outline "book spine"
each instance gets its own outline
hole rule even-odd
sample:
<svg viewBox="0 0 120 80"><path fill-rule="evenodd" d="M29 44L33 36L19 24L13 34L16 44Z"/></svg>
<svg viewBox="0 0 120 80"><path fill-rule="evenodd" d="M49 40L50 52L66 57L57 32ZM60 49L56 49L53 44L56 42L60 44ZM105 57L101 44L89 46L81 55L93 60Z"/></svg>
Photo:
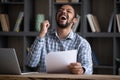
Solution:
<svg viewBox="0 0 120 80"><path fill-rule="evenodd" d="M71 2L68 0L56 0L56 2L60 3L61 2Z"/></svg>
<svg viewBox="0 0 120 80"><path fill-rule="evenodd" d="M111 16L109 21L108 30L106 31L111 32L112 31L114 18L114 11Z"/></svg>
<svg viewBox="0 0 120 80"><path fill-rule="evenodd" d="M70 2L79 2L79 0L70 0Z"/></svg>
<svg viewBox="0 0 120 80"><path fill-rule="evenodd" d="M93 15L92 14L92 18L93 22L96 32L101 32L99 23L98 22L97 17Z"/></svg>
<svg viewBox="0 0 120 80"><path fill-rule="evenodd" d="M17 19L15 24L13 32L14 31L19 32L20 28L20 25L22 21L24 14L24 12L20 12Z"/></svg>
<svg viewBox="0 0 120 80"><path fill-rule="evenodd" d="M120 32L120 14L116 14L117 24L118 28L118 32Z"/></svg>
<svg viewBox="0 0 120 80"><path fill-rule="evenodd" d="M96 32L95 25L94 27L92 16L91 14L87 14L87 18L92 32Z"/></svg>
<svg viewBox="0 0 120 80"><path fill-rule="evenodd" d="M6 14L0 14L0 18L2 29L2 31L7 32L9 31L9 27L8 20L8 15Z"/></svg>

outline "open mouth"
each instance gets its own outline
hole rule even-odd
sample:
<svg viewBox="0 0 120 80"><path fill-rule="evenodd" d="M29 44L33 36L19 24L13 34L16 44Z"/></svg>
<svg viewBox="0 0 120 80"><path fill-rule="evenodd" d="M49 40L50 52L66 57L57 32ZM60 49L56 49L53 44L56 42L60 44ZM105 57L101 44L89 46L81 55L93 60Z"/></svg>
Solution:
<svg viewBox="0 0 120 80"><path fill-rule="evenodd" d="M62 15L61 20L66 20L66 18L67 17L63 16Z"/></svg>
<svg viewBox="0 0 120 80"><path fill-rule="evenodd" d="M63 20L61 21L66 20L67 20L67 17L65 15L61 15L63 16L60 16L60 20Z"/></svg>

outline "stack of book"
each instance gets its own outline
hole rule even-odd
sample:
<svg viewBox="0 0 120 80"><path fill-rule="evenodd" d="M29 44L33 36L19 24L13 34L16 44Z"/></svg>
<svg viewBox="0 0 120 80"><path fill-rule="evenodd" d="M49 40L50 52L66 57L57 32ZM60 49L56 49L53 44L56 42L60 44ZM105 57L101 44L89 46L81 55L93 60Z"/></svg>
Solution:
<svg viewBox="0 0 120 80"><path fill-rule="evenodd" d="M94 32L100 32L101 30L100 31L100 26L98 22L97 17L91 14L87 14L87 18L90 25L91 31Z"/></svg>

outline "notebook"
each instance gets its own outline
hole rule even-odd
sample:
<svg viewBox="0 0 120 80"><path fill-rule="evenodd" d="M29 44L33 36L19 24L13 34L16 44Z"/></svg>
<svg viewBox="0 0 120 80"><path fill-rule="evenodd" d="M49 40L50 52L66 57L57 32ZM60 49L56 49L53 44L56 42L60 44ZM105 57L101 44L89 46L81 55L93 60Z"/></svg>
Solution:
<svg viewBox="0 0 120 80"><path fill-rule="evenodd" d="M33 72L30 72L22 73L20 67L16 53L15 49L13 48L0 48L0 74L8 74L13 75L11 74L18 75L26 74L35 73ZM35 72L36 73L37 73L39 72Z"/></svg>

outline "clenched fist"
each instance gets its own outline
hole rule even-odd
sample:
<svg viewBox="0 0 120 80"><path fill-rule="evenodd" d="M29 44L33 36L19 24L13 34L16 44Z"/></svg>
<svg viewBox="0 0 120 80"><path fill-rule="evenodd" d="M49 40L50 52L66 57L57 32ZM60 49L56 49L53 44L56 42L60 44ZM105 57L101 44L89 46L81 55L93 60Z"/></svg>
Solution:
<svg viewBox="0 0 120 80"><path fill-rule="evenodd" d="M42 38L46 35L47 32L49 27L50 27L50 24L48 20L46 20L42 22L41 25L41 29L39 33L39 37Z"/></svg>

